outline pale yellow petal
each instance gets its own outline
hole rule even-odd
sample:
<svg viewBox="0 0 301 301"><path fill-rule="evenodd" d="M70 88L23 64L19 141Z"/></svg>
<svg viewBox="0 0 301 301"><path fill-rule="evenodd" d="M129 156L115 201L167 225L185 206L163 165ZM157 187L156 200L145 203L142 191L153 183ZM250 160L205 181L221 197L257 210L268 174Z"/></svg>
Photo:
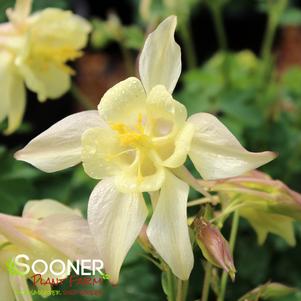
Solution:
<svg viewBox="0 0 301 301"><path fill-rule="evenodd" d="M190 146L193 133L193 125L186 123L187 113L185 106L173 99L171 95L164 86L158 85L152 89L147 98L147 119L150 125L148 129L153 137L152 142L164 166L172 168L175 168L181 165L185 162Z"/></svg>
<svg viewBox="0 0 301 301"><path fill-rule="evenodd" d="M15 299L14 294L9 281L9 276L7 271L1 268L0 269L0 300L7 301L15 301Z"/></svg>
<svg viewBox="0 0 301 301"><path fill-rule="evenodd" d="M65 11L54 8L49 8L35 14L28 19L25 37L25 45L16 57L16 63L29 89L37 93L39 101L44 101L48 98L60 98L70 87L70 76L72 69L66 65L67 61L77 59L81 54L80 49L86 45L90 27L89 23L82 18L73 14L69 11Z"/></svg>
<svg viewBox="0 0 301 301"><path fill-rule="evenodd" d="M81 214L79 210L73 209L57 201L50 199L44 199L42 200L32 200L27 202L24 207L23 210L22 216L25 218L29 218L38 220L43 219L49 216L58 214L71 215L81 216Z"/></svg>
<svg viewBox="0 0 301 301"><path fill-rule="evenodd" d="M11 99L11 84L13 76L13 58L12 56L9 52L1 50L0 55L0 89L1 93L0 104L0 122L2 122L8 115Z"/></svg>
<svg viewBox="0 0 301 301"><path fill-rule="evenodd" d="M218 179L237 176L247 172L267 163L274 159L276 157L275 153L266 151L257 153L247 151L221 122L213 115L206 113L199 113L194 115L193 115L187 120L195 126L195 133L192 142L191 148L189 155L196 168L204 179Z"/></svg>
<svg viewBox="0 0 301 301"><path fill-rule="evenodd" d="M99 103L98 108L100 115L103 119L109 123L122 123L129 124L136 123L139 114L145 115L145 103L146 97L145 92L140 81L137 78L131 77L120 82L108 90L104 95Z"/></svg>
<svg viewBox="0 0 301 301"><path fill-rule="evenodd" d="M177 22L177 18L174 16L170 16L160 23L156 30L148 36L144 45L139 61L139 71L142 83L147 93L149 93L154 86L159 85L163 85L171 94L175 87L181 72L181 51L179 46L174 39L174 35Z"/></svg>
<svg viewBox="0 0 301 301"><path fill-rule="evenodd" d="M0 106L0 122L4 120L7 116L8 120L8 127L5 131L5 134L10 134L18 128L22 120L25 109L26 97L26 93L22 78L18 73L14 65L13 58L12 54L6 51L2 50L0 54L0 89L1 93Z"/></svg>
<svg viewBox="0 0 301 301"><path fill-rule="evenodd" d="M38 57L29 64L22 62L18 63L18 67L25 81L27 87L32 91L37 93L39 101L44 101L48 98L56 99L60 97L70 89L71 83L70 76L65 70L54 64L51 61L47 63L46 67L44 62L40 62L43 58Z"/></svg>
<svg viewBox="0 0 301 301"><path fill-rule="evenodd" d="M46 172L52 172L64 169L75 165L81 162L81 136L87 129L97 127L106 127L105 123L100 118L98 112L93 110L91 111L86 111L70 115L55 124L32 140L22 149L15 154L15 159L25 161Z"/></svg>
<svg viewBox="0 0 301 301"><path fill-rule="evenodd" d="M179 278L183 280L187 280L193 267L193 261L194 263L192 248L189 236L187 221L187 204L189 188L187 184L180 180L170 173L168 173L164 184L161 190L159 198L152 217L147 229L147 234L151 243L159 254L170 267L173 273Z"/></svg>
<svg viewBox="0 0 301 301"><path fill-rule="evenodd" d="M183 127L178 133L172 141L168 141L159 146L159 143L157 146L157 150L159 150L159 154L165 159L162 163L163 166L171 168L176 168L184 164L191 147L191 144L194 132L194 127L192 124L186 123Z"/></svg>
<svg viewBox="0 0 301 301"><path fill-rule="evenodd" d="M149 120L154 123L158 120L162 120L171 121L173 127L178 127L182 125L185 121L187 117L187 111L184 105L173 99L172 95L171 95L163 85L156 85L150 92L147 97L147 116Z"/></svg>
<svg viewBox="0 0 301 301"><path fill-rule="evenodd" d="M115 175L115 183L117 188L121 191L125 193L138 192L147 192L156 191L160 189L165 179L165 169L158 163L150 157L149 157L138 150L136 158L133 164L128 168L124 168L120 173Z"/></svg>
<svg viewBox="0 0 301 301"><path fill-rule="evenodd" d="M85 172L91 177L97 179L101 179L105 177L114 175L120 171L122 165L128 165L127 161L127 157L128 152L123 153L124 149L121 148L120 144L115 132L109 128L91 128L86 131L82 136L82 149L81 156Z"/></svg>
<svg viewBox="0 0 301 301"><path fill-rule="evenodd" d="M47 8L32 15L29 20L31 33L33 41L39 41L39 43L44 43L45 45L54 49L58 48L67 49L67 48L80 49L86 46L88 39L88 35L91 30L91 26L88 21L81 17L72 13L71 11L62 10L57 8Z"/></svg>
<svg viewBox="0 0 301 301"><path fill-rule="evenodd" d="M14 74L14 75L11 82L10 93L9 97L10 99L8 115L8 126L6 130L5 129L5 134L10 134L16 130L18 128L22 121L25 110L26 100L26 92L22 77L18 74Z"/></svg>
<svg viewBox="0 0 301 301"><path fill-rule="evenodd" d="M104 262L106 272L110 275L110 280L113 284L118 282L120 269L125 257L138 235L144 223L147 216L147 209L141 194L137 193L127 194L120 193L116 188L113 180L108 178L100 182L95 188L90 196L88 210L88 219L91 231L100 253L100 257Z"/></svg>
<svg viewBox="0 0 301 301"><path fill-rule="evenodd" d="M32 0L16 0L15 8L13 9L7 9L7 15L9 19L10 22L17 26L19 25L21 26L26 20L30 13L32 4Z"/></svg>

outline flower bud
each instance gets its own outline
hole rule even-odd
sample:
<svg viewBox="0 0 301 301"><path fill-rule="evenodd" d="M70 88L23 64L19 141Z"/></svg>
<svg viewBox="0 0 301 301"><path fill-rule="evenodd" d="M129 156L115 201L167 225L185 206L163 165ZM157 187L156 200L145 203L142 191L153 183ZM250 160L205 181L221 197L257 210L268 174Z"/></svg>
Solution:
<svg viewBox="0 0 301 301"><path fill-rule="evenodd" d="M196 232L196 239L198 244L201 249L204 256L209 262L216 266L225 270L230 276L232 280L234 280L236 271L230 249L229 245L217 227L211 224L202 217L199 217L194 220L194 228Z"/></svg>
<svg viewBox="0 0 301 301"><path fill-rule="evenodd" d="M210 186L211 191L215 191L224 195L222 203L224 209L229 215L232 211L228 209L239 207L240 216L248 220L248 221L257 233L259 244L263 244L269 232L275 234L286 240L289 245L295 245L295 238L294 234L293 221L297 220L301 221L301 195L291 189L281 181L272 179L269 175L255 170L243 176L226 179L208 183Z"/></svg>

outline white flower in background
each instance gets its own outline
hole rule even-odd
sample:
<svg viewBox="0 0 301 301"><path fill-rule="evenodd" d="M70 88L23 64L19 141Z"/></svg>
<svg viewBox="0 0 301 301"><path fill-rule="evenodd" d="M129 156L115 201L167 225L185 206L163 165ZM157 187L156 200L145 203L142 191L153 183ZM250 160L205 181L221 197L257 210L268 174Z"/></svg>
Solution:
<svg viewBox="0 0 301 301"><path fill-rule="evenodd" d="M29 16L31 8L31 0L17 0L15 10L9 9L7 13L10 22L1 24L0 27L0 89L1 93L0 104L0 122L8 117L8 127L4 133L9 134L16 130L20 124L25 110L26 97L25 86L32 91L37 93L39 101L44 101L48 98L58 98L70 89L70 76L74 72L66 63L79 57L83 53L80 51L87 43L88 34L90 31L90 24L82 18L73 14L69 11L53 8L48 8Z"/></svg>
<svg viewBox="0 0 301 301"><path fill-rule="evenodd" d="M39 201L29 201L25 206L23 212L22 217L17 217L4 214L0 214L0 300L6 301L23 300L32 300L27 283L27 279L32 279L33 274L32 270L28 275L14 275L14 270L7 270L15 267L8 264L18 255L25 254L30 257L29 265L36 260L41 259L49 263L53 260L59 259L65 262L69 259L71 260L84 259L94 259L99 258L98 252L90 233L87 221L83 218L79 212L53 200L43 200ZM38 285L45 297L51 295L51 285L39 285ZM55 280L58 276L47 272L42 277L45 281L48 277ZM57 265L57 274L61 272L61 265ZM68 274L59 276L61 280L69 275ZM22 295L19 291L23 291Z"/></svg>
<svg viewBox="0 0 301 301"><path fill-rule="evenodd" d="M143 197L142 192L156 192L157 198L153 198L153 214L147 229L148 238L156 250L171 268L174 274L181 279L188 279L193 265L193 255L188 232L186 208L189 188L187 184L174 175L173 171L183 165L188 155L204 179L215 179L236 176L253 169L272 160L276 155L270 152L252 153L244 149L230 132L212 115L204 113L196 114L187 119L186 108L170 96L181 73L181 55L180 48L174 39L176 24L176 17L172 16L165 19L147 39L140 57L139 66L141 81L134 77L126 79L107 91L101 100L97 111L86 111L69 116L54 125L31 141L25 148L16 153L16 158L27 162L46 172L53 172L70 167L82 162L86 173L93 178L102 179L93 191L90 197L88 211L88 220L100 252L100 258L104 260L106 270L114 284L118 281L119 273L124 258L140 232L148 213Z"/></svg>

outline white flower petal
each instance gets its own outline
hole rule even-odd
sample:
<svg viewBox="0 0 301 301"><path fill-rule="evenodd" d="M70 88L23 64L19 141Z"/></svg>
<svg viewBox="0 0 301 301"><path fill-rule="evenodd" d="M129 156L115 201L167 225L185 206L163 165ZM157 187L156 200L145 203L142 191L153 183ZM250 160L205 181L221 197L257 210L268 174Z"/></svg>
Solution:
<svg viewBox="0 0 301 301"><path fill-rule="evenodd" d="M104 127L105 123L101 120L97 111L85 111L68 116L55 124L32 140L22 149L15 154L15 159L25 161L46 172L52 172L64 169L75 165L81 162L81 135L88 129L94 127Z"/></svg>
<svg viewBox="0 0 301 301"><path fill-rule="evenodd" d="M179 45L174 41L174 36L177 20L176 16L170 16L161 23L159 25L155 31L149 35L145 42L139 61L139 71L142 83L147 93L149 93L154 86L159 85L164 85L171 94L175 87L181 72L181 51Z"/></svg>
<svg viewBox="0 0 301 301"><path fill-rule="evenodd" d="M147 209L143 199L142 194L135 193L129 194L125 194L118 192L112 179L108 178L100 182L95 188L90 196L88 208L88 220L92 234L95 240L100 253L100 257L104 262L106 271L110 276L110 280L113 284L118 282L120 268L125 257L138 235L147 216Z"/></svg>
<svg viewBox="0 0 301 301"><path fill-rule="evenodd" d="M50 245L43 242L35 231L37 229L39 229L39 221L33 219L27 218L23 218L0 214L0 231L11 244L5 247L0 253L0 262L6 262L17 254L27 254L30 258L43 259L49 263L54 258L61 259L65 261L67 260L67 257L65 256L58 250L58 246L53 247ZM54 277L49 271L42 277L45 278L50 277ZM47 231L49 232L54 227L48 227ZM60 277L67 277L66 273Z"/></svg>
<svg viewBox="0 0 301 301"><path fill-rule="evenodd" d="M9 281L9 277L7 271L6 271L1 268L0 269L0 300L7 301L15 301L15 298Z"/></svg>
<svg viewBox="0 0 301 301"><path fill-rule="evenodd" d="M4 236L8 241L16 245L26 249L29 250L33 249L35 247L32 240L28 238L28 236L19 230L22 229L26 231L29 231L36 225L34 220L17 217L4 214L0 214L0 234Z"/></svg>
<svg viewBox="0 0 301 301"><path fill-rule="evenodd" d="M52 215L60 214L64 214L81 216L81 214L79 210L73 209L57 201L49 199L45 199L41 200L34 200L28 201L25 205L23 210L22 217L27 218L29 218L39 220Z"/></svg>
<svg viewBox="0 0 301 301"><path fill-rule="evenodd" d="M31 293L30 293L26 278L24 277L26 276L21 276L9 275L9 278L11 286L15 294L16 301L32 301Z"/></svg>
<svg viewBox="0 0 301 301"><path fill-rule="evenodd" d="M118 83L107 91L102 98L98 106L99 113L102 118L109 123L122 123L129 124L133 123L136 124L139 113L144 116L146 95L141 83L140 80L134 77L131 77L127 79Z"/></svg>
<svg viewBox="0 0 301 301"><path fill-rule="evenodd" d="M33 229L33 231L39 239L45 242L49 245L63 253L69 258L75 259L96 258L98 257L98 253L89 229L87 221L82 217L80 211L66 206L63 204L53 200L46 199L44 200L27 202L23 210L23 218L29 218L39 220L39 221Z"/></svg>
<svg viewBox="0 0 301 301"><path fill-rule="evenodd" d="M83 217L72 214L62 214L51 215L45 218L38 224L34 233L43 241L69 258L74 260L81 259L95 259L100 258L99 254L89 229L88 222Z"/></svg>
<svg viewBox="0 0 301 301"><path fill-rule="evenodd" d="M195 125L195 133L190 150L189 155L196 168L204 179L218 179L237 176L254 169L271 161L277 156L272 152L262 152L256 153L247 151L221 122L213 115L206 113L199 113L191 116L188 121Z"/></svg>
<svg viewBox="0 0 301 301"><path fill-rule="evenodd" d="M167 173L166 180L161 190L159 198L147 230L147 234L150 241L158 253L166 262L177 277L183 280L187 280L193 267L193 255L192 248L189 236L187 221L187 204L189 188L187 184L180 180L170 173Z"/></svg>

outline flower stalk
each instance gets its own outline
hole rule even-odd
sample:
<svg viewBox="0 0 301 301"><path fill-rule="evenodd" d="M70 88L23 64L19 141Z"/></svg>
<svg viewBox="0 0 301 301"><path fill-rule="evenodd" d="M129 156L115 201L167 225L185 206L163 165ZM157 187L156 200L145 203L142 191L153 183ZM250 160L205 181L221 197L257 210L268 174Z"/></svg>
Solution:
<svg viewBox="0 0 301 301"><path fill-rule="evenodd" d="M205 267L205 275L203 284L202 293L201 301L206 301L208 300L210 288L211 282L212 264L208 262L206 262Z"/></svg>
<svg viewBox="0 0 301 301"><path fill-rule="evenodd" d="M185 49L184 53L188 69L193 69L197 67L197 58L191 34L190 24L188 24L188 19L186 22L182 23L180 27L179 28L179 33L183 42L183 45Z"/></svg>
<svg viewBox="0 0 301 301"><path fill-rule="evenodd" d="M239 212L240 211L236 210L233 215L230 237L229 243L230 249L233 255L236 239L238 231L239 221ZM220 293L217 301L224 301L227 286L228 278L228 273L224 271L223 271L221 280L221 284Z"/></svg>
<svg viewBox="0 0 301 301"><path fill-rule="evenodd" d="M222 6L217 4L210 4L208 3L212 16L216 33L219 47L221 50L226 51L228 47L228 44L224 26L223 23L222 10Z"/></svg>

